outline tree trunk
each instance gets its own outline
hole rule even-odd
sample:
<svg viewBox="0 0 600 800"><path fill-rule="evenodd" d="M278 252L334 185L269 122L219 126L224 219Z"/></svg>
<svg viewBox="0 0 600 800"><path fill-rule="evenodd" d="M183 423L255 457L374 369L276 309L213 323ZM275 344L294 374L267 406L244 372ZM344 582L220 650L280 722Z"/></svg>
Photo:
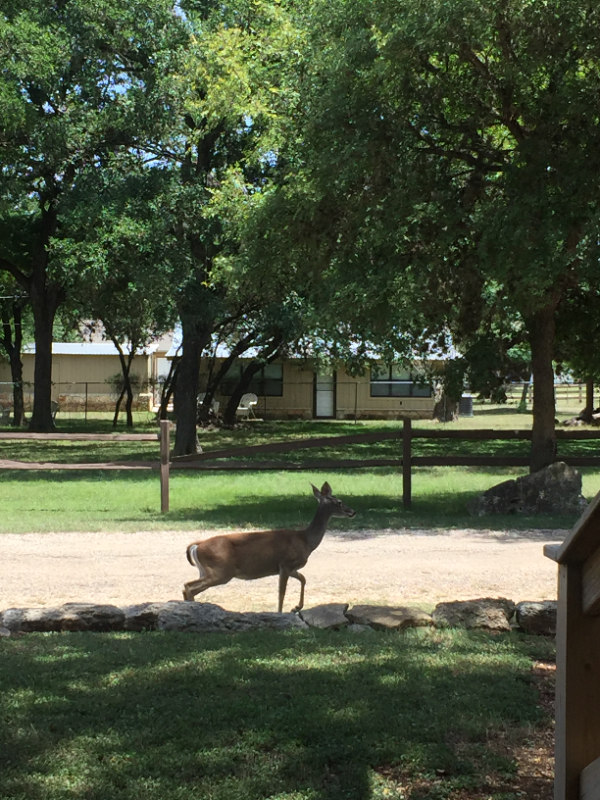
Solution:
<svg viewBox="0 0 600 800"><path fill-rule="evenodd" d="M525 413L527 410L527 398L530 388L531 380L524 382L521 397L518 406L518 411L521 413Z"/></svg>
<svg viewBox="0 0 600 800"><path fill-rule="evenodd" d="M158 416L158 420L168 420L168 407L172 396L176 388L178 371L181 358L176 355L171 362L168 374L161 389L161 393L160 406Z"/></svg>
<svg viewBox="0 0 600 800"><path fill-rule="evenodd" d="M592 423L594 411L594 383L593 379L586 379L586 397L585 406L577 416L577 418L589 424Z"/></svg>
<svg viewBox="0 0 600 800"><path fill-rule="evenodd" d="M32 295L32 307L34 318L35 340L34 391L33 411L29 426L29 430L33 432L54 432L55 426L51 410L52 390L52 347L53 323L58 303L53 291L46 291L41 295L33 290Z"/></svg>
<svg viewBox="0 0 600 800"><path fill-rule="evenodd" d="M8 308L3 312L2 319L3 334L2 343L8 354L13 388L13 410L12 427L20 427L23 421L24 411L23 384L23 366L21 358L22 342L22 310L19 302L15 301L10 312ZM11 324L11 313L14 326L14 336Z"/></svg>
<svg viewBox="0 0 600 800"><path fill-rule="evenodd" d="M537 312L527 320L532 357L532 369L534 393L533 398L533 423L530 468L531 473L538 471L554 462L556 455L554 376L553 363L555 334L555 304L551 303Z"/></svg>
<svg viewBox="0 0 600 800"><path fill-rule="evenodd" d="M201 355L210 340L211 331L198 318L191 315L182 314L182 353L177 376L177 381L174 398L174 404L176 419L176 430L173 454L178 456L197 453L200 449L196 431L197 408L197 399L199 391L199 374Z"/></svg>
<svg viewBox="0 0 600 800"><path fill-rule="evenodd" d="M440 398L435 404L433 412L433 418L440 422L452 422L457 420L459 415L459 401L452 398L444 390Z"/></svg>
<svg viewBox="0 0 600 800"><path fill-rule="evenodd" d="M252 344L255 337L253 332L236 343L227 357L221 363L215 375L209 375L206 390L202 404L198 410L198 420L202 423L211 421L211 412L213 399L221 382L237 358L245 352Z"/></svg>
<svg viewBox="0 0 600 800"><path fill-rule="evenodd" d="M110 326L104 321L105 326L113 343L118 351L119 359L123 381L123 387L116 404L112 427L116 429L117 425L120 407L123 398L126 397L126 426L133 429L133 418L132 414L133 402L133 392L131 384L131 368L135 355L135 341L130 341L130 350L126 359L120 342L111 330Z"/></svg>
<svg viewBox="0 0 600 800"><path fill-rule="evenodd" d="M34 329L36 350L34 370L34 396L33 409L29 430L33 432L52 432L56 430L51 408L52 392L52 349L53 325L56 312L60 304L64 299L64 289L51 280L48 273L49 243L56 230L57 224L57 204L51 201L42 211L41 225L39 239L35 244L31 275L26 281L34 319Z"/></svg>
<svg viewBox="0 0 600 800"><path fill-rule="evenodd" d="M125 395L125 387L123 387L118 396L115 406L115 411L113 417L112 426L113 430L117 428L119 414L120 412L120 407L123 399Z"/></svg>
<svg viewBox="0 0 600 800"><path fill-rule="evenodd" d="M280 336L263 349L261 359L251 361L244 370L238 385L229 399L224 413L223 420L224 424L233 426L236 422L236 412L240 401L243 395L248 391L255 374L261 370L265 365L272 363L280 353L282 342Z"/></svg>

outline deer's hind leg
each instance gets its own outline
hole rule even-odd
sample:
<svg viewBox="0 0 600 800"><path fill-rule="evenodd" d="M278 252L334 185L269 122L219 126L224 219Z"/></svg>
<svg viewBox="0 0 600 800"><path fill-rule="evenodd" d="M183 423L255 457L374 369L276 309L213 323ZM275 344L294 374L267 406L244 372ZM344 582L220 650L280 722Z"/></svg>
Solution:
<svg viewBox="0 0 600 800"><path fill-rule="evenodd" d="M221 585L227 583L231 580L230 576L224 577L215 573L211 570L201 569L199 578L193 581L188 582L184 584L183 593L184 600L189 601L193 601L195 596L214 586Z"/></svg>

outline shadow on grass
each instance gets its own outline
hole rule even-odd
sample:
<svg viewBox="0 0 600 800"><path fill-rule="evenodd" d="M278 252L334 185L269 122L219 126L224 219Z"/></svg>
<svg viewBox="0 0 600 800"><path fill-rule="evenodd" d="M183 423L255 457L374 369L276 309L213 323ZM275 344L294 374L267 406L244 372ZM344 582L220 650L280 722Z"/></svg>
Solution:
<svg viewBox="0 0 600 800"><path fill-rule="evenodd" d="M511 535L498 540L510 543L525 539L538 540L548 538L548 531L554 529L562 530L571 528L577 519L577 515L524 517L513 515L501 516L471 517L464 510L465 503L473 494L440 493L433 498L429 496L426 501L415 500L412 511L404 511L398 498L373 497L353 494L351 498L344 498L357 512L353 521L332 519L327 532L328 537L353 538L353 532L360 532L361 538L373 538L398 531L407 532L426 529L431 533L463 529L487 531L511 531ZM270 498L251 496L238 496L235 502L226 506L204 507L186 507L170 510L164 517L165 523L197 521L199 528L258 528L305 527L313 517L314 506L309 503L299 503L291 512L289 498Z"/></svg>
<svg viewBox="0 0 600 800"><path fill-rule="evenodd" d="M493 773L510 781L515 762L495 746L496 731L518 743L542 719L530 679L531 649L544 646L516 636L492 638L468 633L374 637L362 642L347 633L312 633L222 635L161 634L32 636L1 642L3 724L0 729L3 775L0 799L48 800L69 795L95 800L130 800L180 800L185 797L209 797L213 800L342 800L406 796L402 784L416 780L436 787L435 797L444 798L456 790L482 787Z"/></svg>
<svg viewBox="0 0 600 800"><path fill-rule="evenodd" d="M529 417L531 420L532 414L531 409L524 412L518 412L514 406L509 406L501 407L496 405L488 407L477 405L473 414L474 417L497 416L513 416L517 415L517 419L522 417L525 421Z"/></svg>

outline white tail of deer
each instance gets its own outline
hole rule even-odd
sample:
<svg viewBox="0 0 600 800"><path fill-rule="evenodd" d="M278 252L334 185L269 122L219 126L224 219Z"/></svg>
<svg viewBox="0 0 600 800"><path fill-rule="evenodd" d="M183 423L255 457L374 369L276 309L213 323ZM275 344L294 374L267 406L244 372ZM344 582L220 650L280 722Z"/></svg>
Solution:
<svg viewBox="0 0 600 800"><path fill-rule="evenodd" d="M297 612L303 607L304 599L305 577L297 570L306 564L310 555L321 543L331 516L352 518L357 513L332 494L331 488L326 481L320 490L312 486L314 495L319 504L313 521L303 530L284 529L220 535L190 544L187 549L188 562L199 569L200 578L184 584L183 596L185 600L193 601L195 596L211 587L226 584L233 578L251 580L273 575L279 575L279 591L278 612L282 612L285 593L289 576L297 579L301 583L300 601L293 611Z"/></svg>

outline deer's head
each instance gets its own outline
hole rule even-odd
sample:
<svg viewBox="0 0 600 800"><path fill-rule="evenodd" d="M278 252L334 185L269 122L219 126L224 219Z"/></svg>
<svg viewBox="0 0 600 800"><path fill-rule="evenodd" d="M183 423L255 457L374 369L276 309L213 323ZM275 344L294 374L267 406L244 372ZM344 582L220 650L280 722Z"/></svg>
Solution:
<svg viewBox="0 0 600 800"><path fill-rule="evenodd" d="M328 506L331 516L352 518L357 514L354 510L348 506L341 500L333 495L329 483L325 482L320 490L315 486L311 484L314 495L320 505Z"/></svg>

